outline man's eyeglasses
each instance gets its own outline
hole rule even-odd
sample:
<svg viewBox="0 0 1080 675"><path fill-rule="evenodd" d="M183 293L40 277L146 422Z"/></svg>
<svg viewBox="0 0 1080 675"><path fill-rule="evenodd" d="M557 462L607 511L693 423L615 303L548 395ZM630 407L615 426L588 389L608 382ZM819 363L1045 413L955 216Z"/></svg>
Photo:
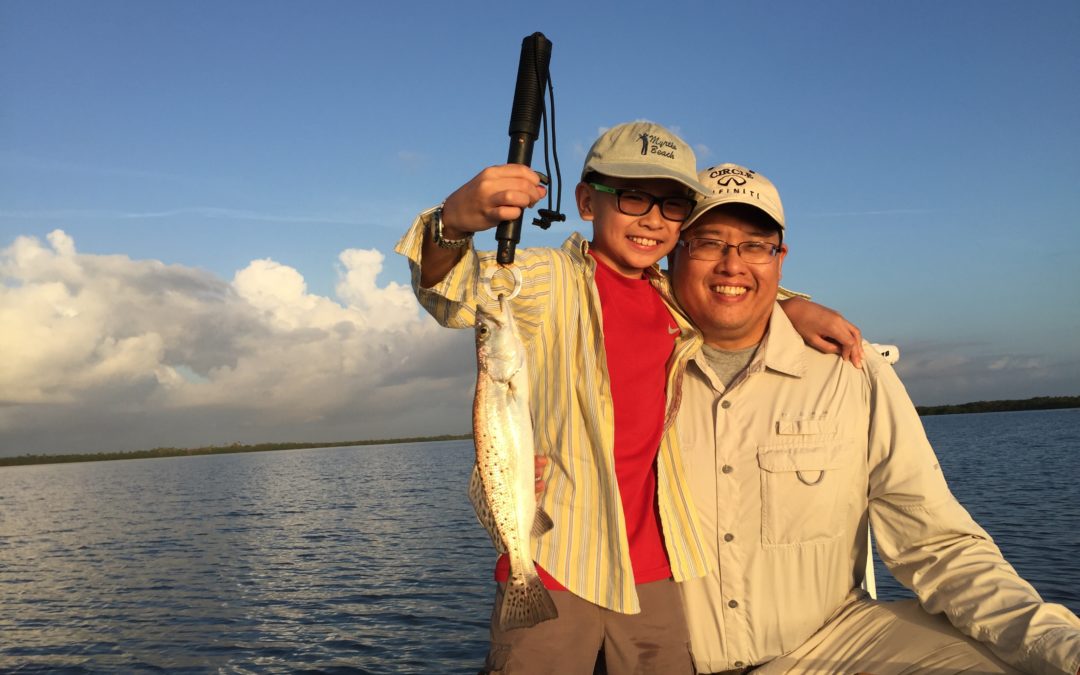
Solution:
<svg viewBox="0 0 1080 675"><path fill-rule="evenodd" d="M754 241L745 241L738 244L732 244L719 239L707 238L691 238L678 241L680 246L686 246L690 257L697 260L716 261L723 259L729 248L734 248L745 263L752 264L765 264L770 262L780 250L779 246L770 242Z"/></svg>
<svg viewBox="0 0 1080 675"><path fill-rule="evenodd" d="M659 202L661 214L665 219L675 222L684 222L690 215L696 203L693 199L686 197L658 197L640 190L629 188L625 189L613 188L597 183L589 183L596 191L615 195L617 208L623 214L633 216L641 216L647 214Z"/></svg>

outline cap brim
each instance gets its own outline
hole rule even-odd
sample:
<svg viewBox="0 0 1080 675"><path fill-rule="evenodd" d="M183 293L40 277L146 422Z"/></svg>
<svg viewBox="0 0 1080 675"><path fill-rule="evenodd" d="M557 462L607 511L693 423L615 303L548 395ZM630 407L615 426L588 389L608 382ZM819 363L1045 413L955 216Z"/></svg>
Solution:
<svg viewBox="0 0 1080 675"><path fill-rule="evenodd" d="M736 198L718 198L708 199L698 203L691 215L683 224L680 229L682 231L689 229L699 218L710 210L720 205L735 203L744 204L760 211L766 215L779 228L781 232L785 231L785 226L777 219L775 215L759 205Z"/></svg>
<svg viewBox="0 0 1080 675"><path fill-rule="evenodd" d="M597 163L587 166L582 173L582 178L591 171L616 178L639 179L668 179L676 181L701 195L710 195L710 189L696 179L691 179L680 173L652 165L646 165L634 163Z"/></svg>

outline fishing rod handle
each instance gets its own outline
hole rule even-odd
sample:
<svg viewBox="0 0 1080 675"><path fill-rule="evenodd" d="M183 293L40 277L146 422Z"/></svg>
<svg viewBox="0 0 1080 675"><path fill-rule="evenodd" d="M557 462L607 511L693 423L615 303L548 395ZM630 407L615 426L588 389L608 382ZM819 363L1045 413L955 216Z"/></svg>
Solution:
<svg viewBox="0 0 1080 675"><path fill-rule="evenodd" d="M509 128L510 139L507 163L531 165L533 145L539 134L543 111L543 99L547 83L552 44L541 32L523 38ZM516 245L519 240L523 215L516 219L500 222L496 231L498 246L496 258L501 266L513 263Z"/></svg>
<svg viewBox="0 0 1080 675"><path fill-rule="evenodd" d="M534 140L538 137L542 119L544 95L547 83L552 44L542 33L537 32L523 39L520 57L515 91L508 132L512 138L516 134L527 134Z"/></svg>

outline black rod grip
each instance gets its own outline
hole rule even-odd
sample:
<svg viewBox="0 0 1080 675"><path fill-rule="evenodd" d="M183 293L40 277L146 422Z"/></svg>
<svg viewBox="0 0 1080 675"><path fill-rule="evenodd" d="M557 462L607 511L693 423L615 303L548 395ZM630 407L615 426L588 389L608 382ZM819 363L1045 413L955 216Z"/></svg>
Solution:
<svg viewBox="0 0 1080 675"><path fill-rule="evenodd" d="M510 142L507 162L531 166L533 145L539 134L542 119L544 94L547 84L552 44L541 32L523 38L519 62L515 92L509 127ZM522 216L514 220L504 221L497 226L496 235L498 246L496 259L499 264L506 265L513 263L516 245L520 240Z"/></svg>

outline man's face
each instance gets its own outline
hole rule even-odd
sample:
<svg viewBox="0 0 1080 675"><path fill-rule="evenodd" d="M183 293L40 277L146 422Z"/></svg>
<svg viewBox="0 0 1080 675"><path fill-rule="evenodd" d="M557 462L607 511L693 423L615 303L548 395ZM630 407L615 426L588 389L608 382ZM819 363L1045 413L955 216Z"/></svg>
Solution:
<svg viewBox="0 0 1080 675"><path fill-rule="evenodd" d="M677 299L693 321L702 330L706 344L731 351L756 345L765 335L781 277L782 262L787 250L785 245L769 262L762 264L746 264L733 247L727 249L720 260L709 261L690 258L687 247L680 245L672 259L673 288ZM713 209L700 217L691 229L683 234L684 238L705 238L718 239L734 245L747 241L762 241L779 245L780 237L775 230L763 229L720 209Z"/></svg>
<svg viewBox="0 0 1080 675"><path fill-rule="evenodd" d="M662 215L660 204L656 202L645 215L631 216L619 211L616 195L602 192L584 183L579 183L575 191L581 219L593 222L593 234L590 250L614 270L627 277L639 278L645 270L667 255L677 244L682 220L669 220ZM687 198L688 189L675 181L664 179L623 179L601 176L594 181L611 188L640 190L658 198L671 197Z"/></svg>

